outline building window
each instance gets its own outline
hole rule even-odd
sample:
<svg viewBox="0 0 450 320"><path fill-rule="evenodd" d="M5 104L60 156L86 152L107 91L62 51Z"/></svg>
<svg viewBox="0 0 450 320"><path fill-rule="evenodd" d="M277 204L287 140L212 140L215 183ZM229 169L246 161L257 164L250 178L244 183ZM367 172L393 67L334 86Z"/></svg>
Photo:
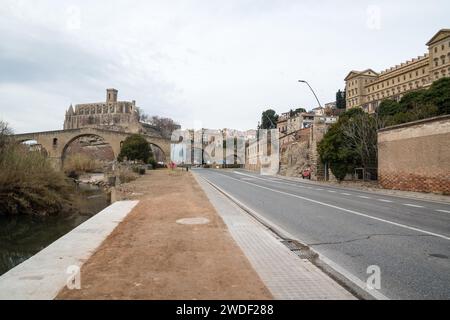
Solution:
<svg viewBox="0 0 450 320"><path fill-rule="evenodd" d="M56 138L54 138L53 141L53 146L56 147L58 143L58 139Z"/></svg>

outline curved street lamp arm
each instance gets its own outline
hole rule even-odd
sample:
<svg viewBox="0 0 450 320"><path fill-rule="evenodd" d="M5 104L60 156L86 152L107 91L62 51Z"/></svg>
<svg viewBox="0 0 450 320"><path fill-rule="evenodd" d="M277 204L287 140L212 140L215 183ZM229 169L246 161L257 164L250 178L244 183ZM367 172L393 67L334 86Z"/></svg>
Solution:
<svg viewBox="0 0 450 320"><path fill-rule="evenodd" d="M322 106L316 94L308 82L304 80L299 80L299 82L301 82L306 83L315 97L315 98L319 105L319 107L323 107Z"/></svg>

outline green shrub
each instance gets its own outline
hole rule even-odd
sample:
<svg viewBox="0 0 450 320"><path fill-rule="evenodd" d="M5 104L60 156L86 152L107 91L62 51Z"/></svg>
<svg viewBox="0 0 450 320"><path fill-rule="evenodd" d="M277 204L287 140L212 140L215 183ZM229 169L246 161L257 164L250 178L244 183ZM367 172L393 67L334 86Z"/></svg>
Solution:
<svg viewBox="0 0 450 320"><path fill-rule="evenodd" d="M117 160L122 161L126 159L130 161L141 161L148 164L149 159L151 159L153 155L149 144L143 136L135 134L126 139L123 144L119 155Z"/></svg>
<svg viewBox="0 0 450 320"><path fill-rule="evenodd" d="M156 160L152 157L151 157L148 162L151 166L153 170L157 169L158 168L158 164Z"/></svg>
<svg viewBox="0 0 450 320"><path fill-rule="evenodd" d="M331 171L338 181L343 181L346 176L353 168L346 163L344 162L332 162L331 164L330 162L330 167Z"/></svg>
<svg viewBox="0 0 450 320"><path fill-rule="evenodd" d="M378 108L377 113L380 118L385 124L387 126L395 125L442 115L450 114L450 78L446 77L438 80L434 82L429 89L422 89L405 94L399 102L387 99L383 101Z"/></svg>

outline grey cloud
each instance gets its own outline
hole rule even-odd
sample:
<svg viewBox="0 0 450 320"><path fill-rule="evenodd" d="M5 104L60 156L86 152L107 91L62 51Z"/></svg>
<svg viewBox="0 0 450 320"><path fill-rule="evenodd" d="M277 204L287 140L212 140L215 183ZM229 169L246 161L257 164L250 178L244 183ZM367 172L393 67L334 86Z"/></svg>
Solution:
<svg viewBox="0 0 450 320"><path fill-rule="evenodd" d="M65 81L83 81L90 77L105 77L107 72L105 65L113 62L105 61L105 57L99 57L79 47L68 40L55 33L49 33L45 36L35 37L25 33L17 32L7 32L4 30L0 30L1 39L0 46L0 82L7 83L13 82L18 83Z"/></svg>

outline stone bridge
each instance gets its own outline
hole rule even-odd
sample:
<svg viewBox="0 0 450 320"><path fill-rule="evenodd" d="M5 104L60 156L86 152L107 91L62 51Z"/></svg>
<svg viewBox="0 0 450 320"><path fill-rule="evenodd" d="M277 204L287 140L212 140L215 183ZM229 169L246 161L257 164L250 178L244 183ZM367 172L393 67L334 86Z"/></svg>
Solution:
<svg viewBox="0 0 450 320"><path fill-rule="evenodd" d="M98 136L111 146L115 158L117 158L120 152L122 144L126 138L134 134L124 132L95 128L82 128L78 129L74 129L42 132L19 134L13 136L18 142L35 141L45 149L50 159L57 168L61 168L64 160L66 150L71 143L77 139L84 136ZM166 139L147 135L143 135L149 143L159 148L164 153L164 157L166 162L170 161L170 139Z"/></svg>

